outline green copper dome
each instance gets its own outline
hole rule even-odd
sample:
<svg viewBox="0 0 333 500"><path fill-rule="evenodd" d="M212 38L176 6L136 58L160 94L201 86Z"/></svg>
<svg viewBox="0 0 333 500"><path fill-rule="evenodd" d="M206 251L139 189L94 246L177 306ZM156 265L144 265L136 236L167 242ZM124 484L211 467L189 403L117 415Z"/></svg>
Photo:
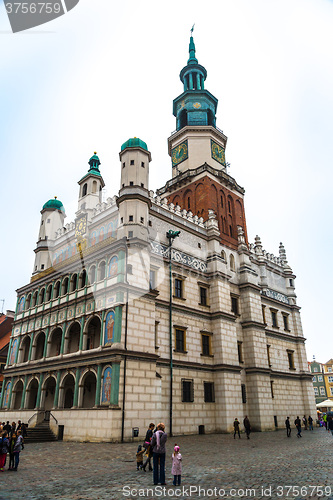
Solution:
<svg viewBox="0 0 333 500"><path fill-rule="evenodd" d="M128 139L126 142L123 143L121 147L121 151L122 151L127 148L133 148L140 147L145 150L148 151L148 148L146 143L140 139L136 137Z"/></svg>
<svg viewBox="0 0 333 500"><path fill-rule="evenodd" d="M54 199L51 199L44 204L43 206L43 210L46 209L55 209L65 212L64 206L63 206L62 202L55 197Z"/></svg>

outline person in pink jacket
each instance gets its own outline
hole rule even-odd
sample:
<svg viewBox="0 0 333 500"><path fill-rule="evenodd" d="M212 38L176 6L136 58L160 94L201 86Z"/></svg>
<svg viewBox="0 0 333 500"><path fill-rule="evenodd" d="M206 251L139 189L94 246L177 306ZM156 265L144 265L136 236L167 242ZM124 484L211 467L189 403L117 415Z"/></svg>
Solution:
<svg viewBox="0 0 333 500"><path fill-rule="evenodd" d="M174 450L174 452L172 456L172 471L171 471L174 476L173 484L174 486L179 485L181 484L182 464L182 456L180 452L180 449L178 445L175 445Z"/></svg>

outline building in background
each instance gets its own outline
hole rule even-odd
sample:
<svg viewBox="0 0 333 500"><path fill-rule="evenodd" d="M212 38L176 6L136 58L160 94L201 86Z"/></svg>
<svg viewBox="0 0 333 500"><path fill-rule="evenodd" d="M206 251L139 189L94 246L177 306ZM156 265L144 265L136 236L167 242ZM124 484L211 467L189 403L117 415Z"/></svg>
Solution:
<svg viewBox="0 0 333 500"><path fill-rule="evenodd" d="M12 331L12 327L14 319L14 315L15 315L14 311L7 310L5 314L1 313L0 316L0 394L2 390L3 377L2 373L7 361L9 344Z"/></svg>
<svg viewBox="0 0 333 500"><path fill-rule="evenodd" d="M323 366L323 371L324 377L327 396L327 398L332 399L333 401L333 359L328 360Z"/></svg>
<svg viewBox="0 0 333 500"><path fill-rule="evenodd" d="M308 362L309 368L310 373L311 371L313 384L315 399L316 404L320 403L327 399L327 395L325 383L324 372L324 368L322 364L314 360L312 362Z"/></svg>
<svg viewBox="0 0 333 500"><path fill-rule="evenodd" d="M149 190L149 167L151 156L146 143L138 138L128 139L120 149L121 180L119 194L103 202L101 195L104 183L100 170L100 160L96 153L89 159L89 170L79 181L78 208L75 221L65 224L65 206L57 199L49 200L42 208L33 274L30 282L18 290L17 306L5 374L5 387L0 402L0 418L28 420L37 412L51 411L59 424L65 426L64 438L70 440L128 440L134 437L143 438L149 422L164 421L172 434L231 431L235 417L249 416L253 430L266 430L283 427L286 415L316 415L312 378L308 368L299 307L296 300L294 273L288 263L284 246L280 244L278 257L265 250L258 235L253 244L248 241L244 203L244 190L228 172L225 156L227 137L216 125L217 99L204 87L208 71L196 59L194 42L191 36L187 64L179 74L184 89L172 104L177 127L168 140L172 178L155 193Z"/></svg>

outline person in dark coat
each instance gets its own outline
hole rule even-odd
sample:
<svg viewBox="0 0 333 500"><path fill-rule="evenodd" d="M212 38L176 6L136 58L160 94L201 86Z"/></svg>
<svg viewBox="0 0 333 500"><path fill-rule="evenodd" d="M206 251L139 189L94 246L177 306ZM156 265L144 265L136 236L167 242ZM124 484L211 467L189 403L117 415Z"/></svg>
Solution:
<svg viewBox="0 0 333 500"><path fill-rule="evenodd" d="M327 422L327 426L329 431L331 431L333 437L333 418L330 416L329 415Z"/></svg>
<svg viewBox="0 0 333 500"><path fill-rule="evenodd" d="M164 423L158 423L156 432L153 435L151 441L151 445L153 452L153 477L154 485L160 484L165 485L165 465L166 447L167 435L164 431L165 427Z"/></svg>
<svg viewBox="0 0 333 500"><path fill-rule="evenodd" d="M234 440L237 432L240 439L241 438L240 433L240 423L236 417L233 424L234 428Z"/></svg>
<svg viewBox="0 0 333 500"><path fill-rule="evenodd" d="M300 437L302 437L301 432L301 421L298 415L297 418L296 418L294 423L296 427L298 432L297 435L298 439Z"/></svg>
<svg viewBox="0 0 333 500"><path fill-rule="evenodd" d="M150 423L149 427L147 431L144 443L144 447L146 450L147 459L145 461L142 467L142 468L146 473L146 467L148 463L149 465L149 471L153 471L153 467L151 465L151 458L153 457L153 453L151 445L151 440L153 435L154 427L155 427L154 423Z"/></svg>
<svg viewBox="0 0 333 500"><path fill-rule="evenodd" d="M290 437L291 435L291 429L289 416L287 416L285 423L286 428L287 432L287 437Z"/></svg>
<svg viewBox="0 0 333 500"><path fill-rule="evenodd" d="M248 416L246 415L243 421L243 423L245 430L245 434L246 432L247 439L250 439L251 426L250 423Z"/></svg>
<svg viewBox="0 0 333 500"><path fill-rule="evenodd" d="M309 429L310 431L312 430L313 432L313 419L310 415L308 418Z"/></svg>

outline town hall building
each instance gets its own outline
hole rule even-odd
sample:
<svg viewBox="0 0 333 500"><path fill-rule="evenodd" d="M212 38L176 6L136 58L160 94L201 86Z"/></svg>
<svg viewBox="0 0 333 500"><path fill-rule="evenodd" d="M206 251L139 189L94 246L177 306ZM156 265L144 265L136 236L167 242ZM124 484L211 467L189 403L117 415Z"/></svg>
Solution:
<svg viewBox="0 0 333 500"><path fill-rule="evenodd" d="M179 72L184 91L172 102L177 130L167 139L173 177L155 193L149 189L149 167L152 155L143 139L132 138L123 143L119 154L121 177L119 193L103 202L102 191L104 184L100 159L96 153L89 159L89 168L79 181L78 206L74 222L65 223L65 209L59 198L52 199L43 204L31 280L17 291L17 303L0 401L1 421L19 419L33 426L48 413L51 427L64 426L64 440L114 441L144 438L148 423L164 421L168 434L190 434L232 431L234 417L249 416L253 430L263 431L283 427L286 416L316 415L312 378L308 368L299 307L296 299L294 274L281 243L276 256L267 252L258 236L253 243L248 242L243 189L227 171L226 158L227 137L216 125L217 98L205 88L207 70L197 61L194 41L191 35L187 65Z"/></svg>

